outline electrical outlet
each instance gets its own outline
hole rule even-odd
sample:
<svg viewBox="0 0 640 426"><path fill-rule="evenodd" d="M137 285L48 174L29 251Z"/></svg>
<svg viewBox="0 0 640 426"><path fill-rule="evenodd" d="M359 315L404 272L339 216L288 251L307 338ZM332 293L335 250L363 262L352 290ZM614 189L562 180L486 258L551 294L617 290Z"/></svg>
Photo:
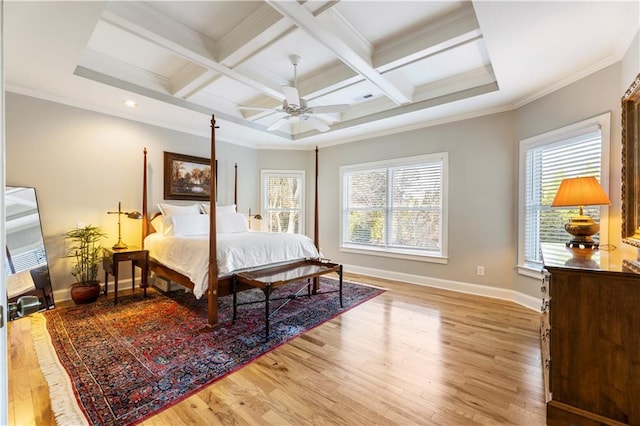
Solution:
<svg viewBox="0 0 640 426"><path fill-rule="evenodd" d="M477 266L476 273L479 276L484 276L485 272L485 270L484 266Z"/></svg>
<svg viewBox="0 0 640 426"><path fill-rule="evenodd" d="M76 227L76 229L81 229L86 227L86 224L83 222L77 222Z"/></svg>

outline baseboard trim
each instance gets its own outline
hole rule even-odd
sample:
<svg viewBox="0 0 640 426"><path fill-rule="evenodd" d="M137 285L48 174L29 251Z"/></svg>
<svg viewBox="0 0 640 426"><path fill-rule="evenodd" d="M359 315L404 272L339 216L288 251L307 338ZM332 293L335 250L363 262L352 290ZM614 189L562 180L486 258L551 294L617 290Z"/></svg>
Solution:
<svg viewBox="0 0 640 426"><path fill-rule="evenodd" d="M513 302L535 311L540 311L541 299L519 292L513 290L475 284L423 276L390 271L344 264L343 267L345 271L368 276L436 288L497 299L509 301ZM54 290L54 301L63 301L70 300L70 289ZM131 288L131 279L119 280L119 289ZM113 292L113 282L111 282L108 290L108 294ZM102 287L101 294L104 294L104 287Z"/></svg>
<svg viewBox="0 0 640 426"><path fill-rule="evenodd" d="M344 271L379 278L405 282L411 284L420 285L463 293L503 300L513 302L535 311L539 311L540 307L541 299L509 289L488 286L463 282L397 272L344 264Z"/></svg>
<svg viewBox="0 0 640 426"><path fill-rule="evenodd" d="M60 302L65 301L71 300L70 287L63 289L58 289L53 291L54 303L58 301ZM132 284L131 278L126 279L119 279L118 286L119 290L130 289ZM107 295L113 294L114 288L114 283L112 278L109 283L109 286L107 291ZM100 282L101 288L100 296L104 296L104 282ZM136 280L136 289L140 288L140 282L139 277Z"/></svg>

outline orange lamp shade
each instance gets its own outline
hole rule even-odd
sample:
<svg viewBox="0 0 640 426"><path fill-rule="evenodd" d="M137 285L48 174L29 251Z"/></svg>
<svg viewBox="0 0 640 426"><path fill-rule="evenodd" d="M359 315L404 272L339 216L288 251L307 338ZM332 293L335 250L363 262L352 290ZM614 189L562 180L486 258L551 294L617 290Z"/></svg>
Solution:
<svg viewBox="0 0 640 426"><path fill-rule="evenodd" d="M584 177L568 178L563 180L551 205L553 207L585 206L588 205L608 205L612 203L594 176Z"/></svg>

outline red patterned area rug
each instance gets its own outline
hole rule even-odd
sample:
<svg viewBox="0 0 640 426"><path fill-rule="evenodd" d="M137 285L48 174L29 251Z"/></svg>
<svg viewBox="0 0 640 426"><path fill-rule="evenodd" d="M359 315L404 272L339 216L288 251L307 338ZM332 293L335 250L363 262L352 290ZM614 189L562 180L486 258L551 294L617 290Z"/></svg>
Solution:
<svg viewBox="0 0 640 426"><path fill-rule="evenodd" d="M340 314L380 294L383 290L344 281L343 308L339 305L338 293L329 291L337 289L337 280L321 277L320 295L294 298L270 319L270 339L265 340L264 303L239 306L237 320L233 324L231 296L219 298L219 317L222 327L213 332L201 332L207 322L206 299L196 300L192 294L179 291L164 295L154 293L145 298L140 294L120 297L118 305L113 305L113 298L101 299L94 304L52 310L33 317L34 341L40 364L49 385L53 409L59 424L125 425L137 423L178 402L211 383L254 361L260 356ZM259 289L239 293L239 301L258 300L263 297ZM294 283L275 290L288 293L302 284ZM279 305L272 301L272 309Z"/></svg>

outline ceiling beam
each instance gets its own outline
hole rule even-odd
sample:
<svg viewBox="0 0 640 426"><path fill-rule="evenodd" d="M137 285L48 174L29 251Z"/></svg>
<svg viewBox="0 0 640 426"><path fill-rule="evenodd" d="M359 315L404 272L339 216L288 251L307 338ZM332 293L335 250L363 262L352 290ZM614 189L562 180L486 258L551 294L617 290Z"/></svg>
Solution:
<svg viewBox="0 0 640 426"><path fill-rule="evenodd" d="M404 105L411 102L411 95L393 84L379 73L372 65L372 52L363 47L362 38L355 35L355 30L351 29L351 35L346 26L340 25L337 18L337 13L333 8L315 18L312 13L296 2L288 1L265 0L269 5L286 17L290 19L303 31L330 50L347 65L377 87L398 105Z"/></svg>
<svg viewBox="0 0 640 426"><path fill-rule="evenodd" d="M190 63L170 78L170 87L171 93L175 96L185 99L207 86L217 79L221 75L210 70L208 70L193 63Z"/></svg>
<svg viewBox="0 0 640 426"><path fill-rule="evenodd" d="M148 6L135 2L108 2L102 17L105 21L168 50L202 67L223 75L261 92L275 99L282 101L284 97L279 88L271 85L270 83L249 78L218 62L213 55L213 42L188 27Z"/></svg>

